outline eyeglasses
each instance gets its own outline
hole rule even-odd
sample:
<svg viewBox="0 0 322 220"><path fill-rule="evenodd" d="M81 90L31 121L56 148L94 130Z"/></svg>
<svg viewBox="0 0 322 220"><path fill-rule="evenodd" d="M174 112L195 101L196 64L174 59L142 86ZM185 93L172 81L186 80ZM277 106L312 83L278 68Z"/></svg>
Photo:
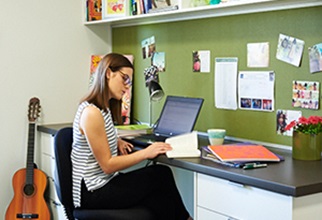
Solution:
<svg viewBox="0 0 322 220"><path fill-rule="evenodd" d="M125 85L131 86L132 84L131 77L130 79L129 75L126 74L119 70L118 72L120 73L123 79Z"/></svg>

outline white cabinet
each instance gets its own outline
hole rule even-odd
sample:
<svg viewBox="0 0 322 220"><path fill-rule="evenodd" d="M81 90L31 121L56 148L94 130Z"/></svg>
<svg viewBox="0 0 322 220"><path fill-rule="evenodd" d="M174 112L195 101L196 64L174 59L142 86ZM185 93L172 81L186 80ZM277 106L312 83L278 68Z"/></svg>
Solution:
<svg viewBox="0 0 322 220"><path fill-rule="evenodd" d="M195 175L196 179L195 194L196 196L195 200L196 204L195 215L195 220L219 220L223 219L228 220L238 219L249 220L299 220L306 219L317 220L321 218L322 214L322 193L294 198L296 197L288 196L254 187L244 185L231 182L227 180L214 177L198 173Z"/></svg>
<svg viewBox="0 0 322 220"><path fill-rule="evenodd" d="M49 207L52 214L52 219L55 220L64 220L68 219L65 216L63 208L57 196L55 188L55 177L54 173L55 167L55 159L53 141L53 136L49 134L41 132L39 132L40 136L40 146L41 150L40 155L41 153L40 169L44 171L47 174L48 178L48 190L46 194L47 199L49 203Z"/></svg>

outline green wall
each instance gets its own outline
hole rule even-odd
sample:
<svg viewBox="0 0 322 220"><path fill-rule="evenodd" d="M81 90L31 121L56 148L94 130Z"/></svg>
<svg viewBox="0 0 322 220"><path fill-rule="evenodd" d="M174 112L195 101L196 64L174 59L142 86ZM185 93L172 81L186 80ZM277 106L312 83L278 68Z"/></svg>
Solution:
<svg viewBox="0 0 322 220"><path fill-rule="evenodd" d="M322 110L307 110L292 107L292 80L322 81L322 73L310 74L307 47L322 42L322 7L309 8L260 13L194 20L159 24L117 28L113 28L113 52L131 54L135 55L135 73L133 91L133 105L132 112L133 118L143 121L149 122L148 92L144 85L144 69L152 64L150 59L143 59L141 53L141 41L155 35L157 51L166 53L166 72L160 73L160 82L166 94L197 97L203 97L205 101L195 128L200 131L205 131L211 127L226 128L229 136L286 145L291 145L291 137L278 135L275 130L276 124L276 109L295 110L301 110L304 116L315 115L322 115ZM252 71L257 70L263 71L268 70L274 70L276 75L275 90L275 112L262 112L242 110L231 110L215 109L214 104L214 57L239 57L238 65L239 71L244 70ZM296 67L275 59L278 38L280 33L295 37L305 41L305 47L301 67ZM256 42L270 42L270 61L269 68L247 68L246 44ZM192 73L192 54L193 50L211 50L211 73ZM164 100L159 103L153 103L153 122L158 116Z"/></svg>

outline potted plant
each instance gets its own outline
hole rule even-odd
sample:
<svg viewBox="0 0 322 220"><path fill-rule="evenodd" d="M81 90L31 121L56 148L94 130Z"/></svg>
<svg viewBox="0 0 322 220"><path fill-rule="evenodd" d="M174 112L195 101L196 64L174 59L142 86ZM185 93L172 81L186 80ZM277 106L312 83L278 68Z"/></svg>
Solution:
<svg viewBox="0 0 322 220"><path fill-rule="evenodd" d="M285 127L285 130L289 130L293 129L292 151L292 155L294 159L305 160L321 160L322 131L322 117L318 116L311 116L307 118L302 116L298 120L294 120Z"/></svg>

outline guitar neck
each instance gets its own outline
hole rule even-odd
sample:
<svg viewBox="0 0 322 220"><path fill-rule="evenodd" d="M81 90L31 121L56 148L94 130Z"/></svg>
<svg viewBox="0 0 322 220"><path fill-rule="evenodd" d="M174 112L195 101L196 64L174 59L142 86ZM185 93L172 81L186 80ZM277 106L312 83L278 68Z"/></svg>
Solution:
<svg viewBox="0 0 322 220"><path fill-rule="evenodd" d="M27 162L26 175L26 184L28 184L33 185L34 167L34 151L35 127L35 123L29 123L28 142Z"/></svg>

